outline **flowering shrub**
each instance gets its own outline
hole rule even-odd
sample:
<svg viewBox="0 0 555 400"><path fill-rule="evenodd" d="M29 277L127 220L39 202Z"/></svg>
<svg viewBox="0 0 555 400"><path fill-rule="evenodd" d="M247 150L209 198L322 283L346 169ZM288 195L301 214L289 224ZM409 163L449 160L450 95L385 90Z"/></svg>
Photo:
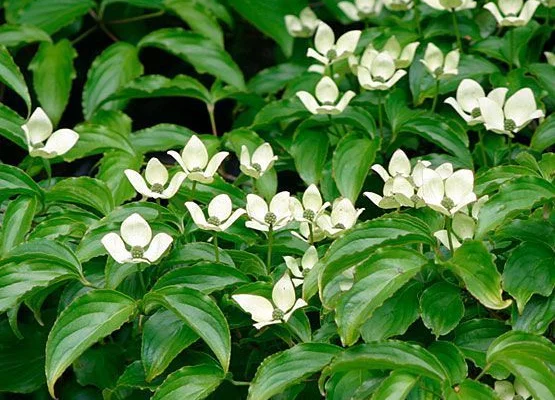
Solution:
<svg viewBox="0 0 555 400"><path fill-rule="evenodd" d="M94 399L412 399L555 399L553 332L555 267L555 154L555 73L551 17L554 1L388 0L305 1L301 0L4 0L4 24L0 26L0 158L0 391L27 398Z"/></svg>

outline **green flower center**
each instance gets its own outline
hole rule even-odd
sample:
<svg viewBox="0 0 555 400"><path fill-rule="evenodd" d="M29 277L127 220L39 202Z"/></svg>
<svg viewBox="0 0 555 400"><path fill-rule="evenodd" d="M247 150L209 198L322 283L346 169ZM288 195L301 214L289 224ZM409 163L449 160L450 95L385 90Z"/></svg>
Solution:
<svg viewBox="0 0 555 400"><path fill-rule="evenodd" d="M381 83L385 83L385 78L384 78L381 76L375 76L374 79L374 81Z"/></svg>
<svg viewBox="0 0 555 400"><path fill-rule="evenodd" d="M162 193L164 189L163 185L159 184L160 183L156 183L151 186L151 191L157 193L161 194Z"/></svg>
<svg viewBox="0 0 555 400"><path fill-rule="evenodd" d="M207 219L208 224L215 225L215 226L219 226L222 222L218 217L212 216Z"/></svg>
<svg viewBox="0 0 555 400"><path fill-rule="evenodd" d="M276 309L273 310L272 317L273 320L281 320L284 318L285 314L282 310L276 308Z"/></svg>
<svg viewBox="0 0 555 400"><path fill-rule="evenodd" d="M189 172L203 172L203 169L199 167L196 167L194 168Z"/></svg>
<svg viewBox="0 0 555 400"><path fill-rule="evenodd" d="M315 217L316 216L314 211L309 209L305 209L303 212L303 218L304 218L310 221L313 221Z"/></svg>
<svg viewBox="0 0 555 400"><path fill-rule="evenodd" d="M269 225L272 225L276 223L277 221L277 217L274 213L270 212L269 212L265 215L264 220L264 222Z"/></svg>
<svg viewBox="0 0 555 400"><path fill-rule="evenodd" d="M481 116L481 111L479 107L475 107L471 112L471 117L473 118L477 118Z"/></svg>
<svg viewBox="0 0 555 400"><path fill-rule="evenodd" d="M444 71L443 67L439 67L434 70L434 74L435 76L439 76L443 75Z"/></svg>
<svg viewBox="0 0 555 400"><path fill-rule="evenodd" d="M31 143L31 147L34 149L40 149L44 148L44 144L41 142L37 142L39 143Z"/></svg>
<svg viewBox="0 0 555 400"><path fill-rule="evenodd" d="M251 167L256 170L256 171L260 173L262 170L262 168L260 164L258 163L255 163L251 164Z"/></svg>
<svg viewBox="0 0 555 400"><path fill-rule="evenodd" d="M510 131L514 131L512 130L516 129L516 123L511 119L506 119L504 123L504 126L505 130Z"/></svg>
<svg viewBox="0 0 555 400"><path fill-rule="evenodd" d="M310 270L311 269L303 269L302 272L302 276L305 277L307 276Z"/></svg>
<svg viewBox="0 0 555 400"><path fill-rule="evenodd" d="M410 200L415 203L421 202L419 201L421 200L420 197L418 195L415 194L411 196Z"/></svg>
<svg viewBox="0 0 555 400"><path fill-rule="evenodd" d="M447 209L449 210L455 206L455 203L451 198L447 197L443 197L445 198L441 201L441 205Z"/></svg>
<svg viewBox="0 0 555 400"><path fill-rule="evenodd" d="M326 53L326 57L331 60L336 58L337 56L337 51L336 53L335 49L331 49Z"/></svg>
<svg viewBox="0 0 555 400"><path fill-rule="evenodd" d="M134 259L143 258L144 252L144 248L140 246L133 246L131 249L131 254Z"/></svg>

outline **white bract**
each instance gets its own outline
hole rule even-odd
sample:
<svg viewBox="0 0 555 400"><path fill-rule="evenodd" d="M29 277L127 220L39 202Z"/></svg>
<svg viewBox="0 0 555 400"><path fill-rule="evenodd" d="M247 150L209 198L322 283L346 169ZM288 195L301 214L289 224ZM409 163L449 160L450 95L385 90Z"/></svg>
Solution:
<svg viewBox="0 0 555 400"><path fill-rule="evenodd" d="M467 169L458 170L445 179L442 176L438 171L427 168L424 168L422 176L423 182L418 191L418 196L425 202L427 206L448 216L453 215L467 205L477 200L474 191L474 176L472 171Z"/></svg>
<svg viewBox="0 0 555 400"><path fill-rule="evenodd" d="M458 74L458 67L460 54L458 49L448 52L445 57L440 49L432 43L428 43L424 56L420 61L435 79L442 79L455 76Z"/></svg>
<svg viewBox="0 0 555 400"><path fill-rule="evenodd" d="M294 197L290 197L290 204L293 217L296 221L313 223L318 217L324 213L325 209L329 207L331 203L327 202L323 203L321 195L315 184L311 184L305 191L302 198L302 203Z"/></svg>
<svg viewBox="0 0 555 400"><path fill-rule="evenodd" d="M522 129L530 122L534 119L540 118L544 116L544 112L537 108L533 92L528 88L524 88L519 90L505 101L505 96L501 99L493 100L490 98L481 98L478 100L481 113L486 129L497 133L506 134L511 137Z"/></svg>
<svg viewBox="0 0 555 400"><path fill-rule="evenodd" d="M329 114L334 115L343 112L351 100L355 96L355 92L348 90L337 103L339 92L336 84L330 77L325 76L316 84L315 93L316 98L308 92L304 91L297 92L296 95L307 109L309 111L313 114Z"/></svg>
<svg viewBox="0 0 555 400"><path fill-rule="evenodd" d="M413 8L414 4L413 0L384 0L384 4L386 8L392 11L404 11L409 10Z"/></svg>
<svg viewBox="0 0 555 400"><path fill-rule="evenodd" d="M316 223L310 224L307 222L299 222L299 232L291 231L292 235L301 240L305 242L310 243L311 239L311 228L312 230L312 243L320 241L326 238L326 234Z"/></svg>
<svg viewBox="0 0 555 400"><path fill-rule="evenodd" d="M283 256L284 260L288 268L293 276L292 281L296 287L302 284L306 275L314 266L318 261L318 254L316 249L314 246L310 246L304 254L302 258L298 259L290 256Z"/></svg>
<svg viewBox="0 0 555 400"><path fill-rule="evenodd" d="M544 54L549 65L555 66L555 53L546 51ZM555 4L555 1L554 2Z"/></svg>
<svg viewBox="0 0 555 400"><path fill-rule="evenodd" d="M145 177L143 178L139 172L127 168L124 172L134 189L139 193L147 197L156 199L160 198L165 199L171 198L175 195L182 183L186 178L186 173L182 172L177 172L170 181L169 185L165 188L169 178L168 172L164 165L156 158L151 158L147 164L145 171Z"/></svg>
<svg viewBox="0 0 555 400"><path fill-rule="evenodd" d="M219 152L216 154L209 160L207 149L200 139L194 134L188 141L180 155L175 151L173 150L166 152L177 161L187 175L187 178L192 181L196 181L202 183L210 183L214 180L214 175L222 162L226 158L229 153L227 152Z"/></svg>
<svg viewBox="0 0 555 400"><path fill-rule="evenodd" d="M364 208L360 209L356 209L351 201L347 197L334 201L330 215L324 214L319 217L316 222L318 225L328 236L333 237L354 226L359 216L364 210Z"/></svg>
<svg viewBox="0 0 555 400"><path fill-rule="evenodd" d="M354 52L361 34L361 30L356 30L350 31L342 35L336 42L334 32L328 25L320 21L314 39L314 43L315 49L309 48L307 52L307 56L315 59L325 65L331 64L333 62L349 56Z"/></svg>
<svg viewBox="0 0 555 400"><path fill-rule="evenodd" d="M531 398L531 394L523 384L517 379L515 379L514 384L509 381L496 381L494 384L494 390L501 400L516 400L514 399L522 400L526 400Z"/></svg>
<svg viewBox="0 0 555 400"><path fill-rule="evenodd" d="M221 232L226 230L242 215L247 212L243 209L239 208L232 213L232 203L230 197L226 194L221 194L214 197L210 202L207 209L208 217L207 219L199 205L193 202L186 202L185 204L194 222L200 229Z"/></svg>
<svg viewBox="0 0 555 400"><path fill-rule="evenodd" d="M240 306L245 311L251 314L252 318L255 322L254 327L260 329L265 326L285 322L289 320L294 311L308 304L302 299L296 299L295 289L291 279L288 274L284 274L282 278L274 285L272 292L272 301L262 296L247 294L238 294L231 296Z"/></svg>
<svg viewBox="0 0 555 400"><path fill-rule="evenodd" d="M413 60L417 49L420 43L418 42L412 42L403 47L400 44L396 37L397 36L391 36L388 40L384 46L381 51L387 53L393 58L395 63L395 67L400 69L409 67Z"/></svg>
<svg viewBox="0 0 555 400"><path fill-rule="evenodd" d="M268 232L270 228L274 231L284 227L291 221L290 200L289 192L284 191L275 195L270 202L269 207L264 199L257 195L248 193L246 210L248 215L251 220L245 223L246 226L252 229Z"/></svg>
<svg viewBox="0 0 555 400"><path fill-rule="evenodd" d="M274 163L278 158L278 157L274 155L271 145L268 143L264 143L257 148L253 153L251 157L247 148L244 144L241 148L240 161L240 169L243 173L256 179L260 178L263 174L273 167Z"/></svg>
<svg viewBox="0 0 555 400"><path fill-rule="evenodd" d="M494 2L490 2L484 5L484 8L490 12L496 20L499 26L524 26L531 20L540 2L536 0L528 0L525 2L522 0L498 0L497 6Z"/></svg>
<svg viewBox="0 0 555 400"><path fill-rule="evenodd" d="M476 7L477 3L472 0L423 0L427 5L433 8L438 10L457 11L468 9L472 9Z"/></svg>
<svg viewBox="0 0 555 400"><path fill-rule="evenodd" d="M371 90L388 90L407 73L405 70L396 70L395 59L387 52L379 52L372 48L367 48L360 59L360 63L356 69L359 83L364 89Z"/></svg>
<svg viewBox="0 0 555 400"><path fill-rule="evenodd" d="M317 28L320 21L316 15L311 9L310 7L306 7L300 12L299 17L292 15L285 15L285 24L288 32L291 36L296 37L307 38L312 36Z"/></svg>
<svg viewBox="0 0 555 400"><path fill-rule="evenodd" d="M122 223L120 229L120 235L114 232L106 234L101 240L102 244L115 261L119 263L139 263L143 262L150 263L156 262L170 246L173 240L171 236L165 233L159 233L152 237L152 231L148 223L141 215L134 213L125 219Z"/></svg>
<svg viewBox="0 0 555 400"><path fill-rule="evenodd" d="M346 1L342 1L337 4L338 6L349 19L353 21L358 21L366 19L373 16L377 16L381 11L383 7L383 4L382 0L354 0L354 2Z"/></svg>
<svg viewBox="0 0 555 400"><path fill-rule="evenodd" d="M24 131L29 153L33 157L40 157L48 159L65 154L77 143L79 136L76 132L70 129L60 129L53 132L53 126L51 121L42 108L38 107L31 115L28 121L21 127Z"/></svg>

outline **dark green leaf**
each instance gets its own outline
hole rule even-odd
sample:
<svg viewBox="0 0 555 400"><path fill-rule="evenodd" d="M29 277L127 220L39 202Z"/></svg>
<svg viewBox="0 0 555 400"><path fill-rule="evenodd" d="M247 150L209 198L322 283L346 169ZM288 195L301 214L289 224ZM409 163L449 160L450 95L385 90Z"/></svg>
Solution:
<svg viewBox="0 0 555 400"><path fill-rule="evenodd" d="M461 384L447 390L447 395L446 400L464 400L468 399L479 400L497 400L500 396L489 387L479 382L471 380L464 380Z"/></svg>
<svg viewBox="0 0 555 400"><path fill-rule="evenodd" d="M514 312L513 317L514 319L512 325L514 329L539 335L544 334L547 329L555 319L555 296L553 294L547 298L535 296L527 303L521 315L518 315L518 313Z"/></svg>
<svg viewBox="0 0 555 400"><path fill-rule="evenodd" d="M4 254L6 253L14 247L24 241L26 236L30 229L38 204L36 197L24 195L9 203L4 214L2 224L2 243L0 248Z"/></svg>
<svg viewBox="0 0 555 400"><path fill-rule="evenodd" d="M414 386L419 380L418 376L408 373L400 371L393 371L388 377L383 380L372 396L372 400L404 400Z"/></svg>
<svg viewBox="0 0 555 400"><path fill-rule="evenodd" d="M423 322L434 334L437 337L447 334L456 327L464 315L464 305L461 296L460 290L456 287L446 282L440 282L431 286L425 290L420 298L420 304Z"/></svg>
<svg viewBox="0 0 555 400"><path fill-rule="evenodd" d="M535 131L533 135L531 140L530 147L539 152L543 151L549 147L555 145L555 115L551 115L542 122Z"/></svg>
<svg viewBox="0 0 555 400"><path fill-rule="evenodd" d="M26 173L14 166L6 164L0 164L0 200L3 200L17 194L24 194L37 196L42 202L44 199L44 194L42 190Z"/></svg>
<svg viewBox="0 0 555 400"><path fill-rule="evenodd" d="M215 390L221 383L225 375L223 371L218 366L212 365L199 365L195 366L187 366L180 369L169 375L157 389L152 398L154 400L181 400L185 398L193 400L200 400L205 398Z"/></svg>
<svg viewBox="0 0 555 400"><path fill-rule="evenodd" d="M70 203L88 207L102 215L108 215L114 207L114 202L110 191L105 183L97 179L86 177L80 177L78 178L68 178L59 182L51 188L47 195L47 202L53 202Z"/></svg>
<svg viewBox="0 0 555 400"><path fill-rule="evenodd" d="M31 98L24 78L19 68L13 59L10 53L4 45L0 45L0 82L4 84L18 94L24 101L27 107L27 111L31 109Z"/></svg>
<svg viewBox="0 0 555 400"><path fill-rule="evenodd" d="M50 36L45 32L39 28L31 25L15 25L5 24L0 27L0 44L9 47L14 47L35 42L51 42Z"/></svg>
<svg viewBox="0 0 555 400"><path fill-rule="evenodd" d="M462 382L466 377L468 373L468 368L462 352L455 345L450 342L442 341L436 341L429 346L428 349L431 353L435 355L442 364L450 377L450 382L453 384Z"/></svg>
<svg viewBox="0 0 555 400"><path fill-rule="evenodd" d="M161 277L156 283L152 289L155 290L174 285L182 286L197 290L206 294L210 294L211 292L221 290L231 285L250 282L245 274L236 268L221 264L202 264L191 267L178 268L171 271Z"/></svg>
<svg viewBox="0 0 555 400"><path fill-rule="evenodd" d="M73 22L77 19L86 14L89 9L95 7L95 2L91 0L59 0L55 1L47 0L32 0L27 6L23 7L17 15L17 23L33 25L38 27L50 34L54 33Z"/></svg>
<svg viewBox="0 0 555 400"><path fill-rule="evenodd" d="M210 243L195 242L197 243L189 243L176 248L164 261L164 265L170 266L183 265L189 265L197 263L201 261L216 262L214 248ZM234 262L224 250L220 250L220 263L225 264L230 266L234 266Z"/></svg>
<svg viewBox="0 0 555 400"><path fill-rule="evenodd" d="M217 20L209 8L202 3L192 1L172 0L165 0L164 4L184 21L188 24L192 31L196 32L208 38L221 47L224 48L224 39L222 30Z"/></svg>

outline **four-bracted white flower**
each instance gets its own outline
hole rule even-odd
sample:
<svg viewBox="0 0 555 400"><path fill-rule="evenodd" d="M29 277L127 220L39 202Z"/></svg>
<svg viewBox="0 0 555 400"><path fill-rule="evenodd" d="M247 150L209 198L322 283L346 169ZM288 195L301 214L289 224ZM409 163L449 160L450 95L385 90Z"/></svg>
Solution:
<svg viewBox="0 0 555 400"><path fill-rule="evenodd" d="M334 201L330 215L324 214L319 217L316 221L320 229L322 229L328 236L333 237L354 226L359 216L364 210L364 208L356 209L351 201L347 198L341 198Z"/></svg>
<svg viewBox="0 0 555 400"><path fill-rule="evenodd" d="M494 2L490 2L482 6L491 13L496 20L499 26L524 26L531 20L540 2L536 0L528 0L524 2L523 0L498 0L497 6Z"/></svg>
<svg viewBox="0 0 555 400"><path fill-rule="evenodd" d="M287 267L290 271L293 276L292 281L295 287L299 286L304 283L304 278L306 275L314 266L318 261L318 254L316 249L314 246L310 246L303 255L301 259L299 259L289 256L285 256L283 257Z"/></svg>
<svg viewBox="0 0 555 400"><path fill-rule="evenodd" d="M400 44L396 37L397 36L391 36L388 40L384 46L381 51L389 54L393 58L395 63L395 67L400 69L409 67L413 60L417 49L420 43L418 42L412 42L403 47Z"/></svg>
<svg viewBox="0 0 555 400"><path fill-rule="evenodd" d="M130 169L126 169L124 172L134 189L139 193L147 197L157 199L159 198L166 199L173 197L176 193L183 182L186 178L186 173L180 171L175 174L166 188L165 187L169 179L168 172L164 165L156 158L151 158L147 164L145 171L145 177L143 178L139 172Z"/></svg>
<svg viewBox="0 0 555 400"><path fill-rule="evenodd" d="M65 154L77 143L79 136L76 132L70 129L60 129L53 132L53 126L51 121L42 108L38 107L31 115L29 119L25 124L21 126L24 132L30 156L35 157L40 157L48 159Z"/></svg>
<svg viewBox="0 0 555 400"><path fill-rule="evenodd" d="M274 231L285 227L291 221L290 200L290 196L289 192L284 191L275 195L270 202L269 207L264 199L257 195L248 193L246 210L250 220L245 223L248 228L268 232L270 228Z"/></svg>
<svg viewBox="0 0 555 400"><path fill-rule="evenodd" d="M423 0L427 5L433 8L438 10L457 11L468 9L472 9L476 7L477 3L473 0Z"/></svg>
<svg viewBox="0 0 555 400"><path fill-rule="evenodd" d="M361 34L361 30L355 30L347 32L340 37L336 42L333 30L325 22L320 22L315 34L314 41L315 49L309 48L307 52L307 56L315 59L321 63L327 65L346 57L350 56L355 50Z"/></svg>
<svg viewBox="0 0 555 400"><path fill-rule="evenodd" d="M361 86L368 90L388 90L404 76L408 73L404 70L396 70L395 61L393 57L387 52L379 52L372 48L367 48L363 54L356 69L358 80Z"/></svg>
<svg viewBox="0 0 555 400"><path fill-rule="evenodd" d="M534 119L540 118L544 116L544 112L537 108L533 92L528 88L524 88L519 90L505 101L505 95L500 99L494 99L483 97L478 100L480 110L486 129L501 134L506 134L510 137L514 137L513 134L518 132Z"/></svg>
<svg viewBox="0 0 555 400"><path fill-rule="evenodd" d="M192 181L196 181L202 183L210 183L214 180L214 175L222 162L226 158L229 153L224 151L216 154L209 160L207 149L200 139L194 134L188 141L180 155L175 151L173 150L166 152L177 161L187 175L187 178Z"/></svg>
<svg viewBox="0 0 555 400"><path fill-rule="evenodd" d="M264 143L254 151L251 157L247 148L244 144L241 148L240 161L240 169L243 173L256 179L260 178L264 173L271 169L278 157L274 155L271 145L268 143Z"/></svg>
<svg viewBox="0 0 555 400"><path fill-rule="evenodd" d="M311 9L310 7L305 7L300 13L298 17L294 15L285 15L285 23L288 33L293 37L307 38L312 36L317 28L320 21L315 13Z"/></svg>
<svg viewBox="0 0 555 400"><path fill-rule="evenodd" d="M171 236L165 233L159 233L152 237L152 231L148 223L140 214L134 213L125 219L122 223L120 229L120 235L114 232L108 233L101 239L101 243L116 262L120 263L153 263L157 261L170 246L173 240Z"/></svg>
<svg viewBox="0 0 555 400"><path fill-rule="evenodd" d="M293 218L297 221L302 222L313 223L317 220L319 216L323 214L326 208L330 206L329 202L323 203L321 195L316 185L312 184L304 191L302 198L302 203L297 199L293 197L290 198L290 202Z"/></svg>
<svg viewBox="0 0 555 400"><path fill-rule="evenodd" d="M384 5L382 0L354 0L354 2L346 1L340 1L337 5L350 20L354 21L358 21L367 19L371 17L379 15Z"/></svg>
<svg viewBox="0 0 555 400"><path fill-rule="evenodd" d="M296 95L307 109L309 111L313 114L329 114L334 115L343 112L351 100L355 96L355 92L350 90L346 92L338 102L339 92L336 84L330 77L325 76L316 84L315 93L316 98L308 92L304 91L297 92Z"/></svg>
<svg viewBox="0 0 555 400"><path fill-rule="evenodd" d="M423 182L418 191L418 196L425 202L427 206L448 216L453 215L467 205L477 200L477 198L474 192L474 176L472 171L467 169L462 169L455 172L445 179L440 173L433 169L425 168L422 175Z"/></svg>
<svg viewBox="0 0 555 400"><path fill-rule="evenodd" d="M243 209L239 208L232 212L232 203L230 197L226 194L221 194L214 197L210 202L207 209L208 217L207 219L199 206L194 202L186 202L185 204L194 222L200 229L221 232L226 230L241 216L247 212Z"/></svg>
<svg viewBox="0 0 555 400"><path fill-rule="evenodd" d="M460 54L458 49L448 52L445 57L440 49L432 43L428 43L424 56L420 61L435 79L442 79L455 76L458 74L458 67Z"/></svg>
<svg viewBox="0 0 555 400"><path fill-rule="evenodd" d="M275 283L272 292L272 301L262 296L247 294L240 294L232 295L232 297L240 306L245 311L251 314L252 318L255 322L254 327L260 329L265 326L285 322L287 322L293 313L298 309L308 305L302 298L296 299L295 289L291 279L287 273Z"/></svg>

